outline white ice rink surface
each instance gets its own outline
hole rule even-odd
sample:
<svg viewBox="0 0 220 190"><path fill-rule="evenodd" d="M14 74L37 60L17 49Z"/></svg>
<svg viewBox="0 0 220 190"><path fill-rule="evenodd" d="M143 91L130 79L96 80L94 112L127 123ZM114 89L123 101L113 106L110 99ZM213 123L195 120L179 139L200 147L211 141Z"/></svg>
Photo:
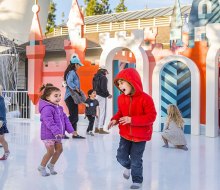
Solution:
<svg viewBox="0 0 220 190"><path fill-rule="evenodd" d="M63 145L64 151L57 163L55 168L58 173L56 176L43 177L39 175L37 168L45 152L45 148L39 137L39 122L9 120L8 127L10 131L6 138L8 139L11 154L8 160L0 162L0 190L95 190L128 190L131 184L131 180L125 180L122 176L123 169L117 162L115 157L119 141L118 129L114 128L109 135L95 135L95 137L87 136L86 140L80 139L75 139L63 140ZM204 136L196 136L186 135L189 151L185 151L172 148L167 149L162 147L163 144L159 133L154 133L152 141L146 144L146 148L144 154L144 175L143 190L220 190L220 138L208 138ZM85 125L78 125L79 133L83 135L86 127ZM3 155L3 149L0 147L0 154Z"/></svg>

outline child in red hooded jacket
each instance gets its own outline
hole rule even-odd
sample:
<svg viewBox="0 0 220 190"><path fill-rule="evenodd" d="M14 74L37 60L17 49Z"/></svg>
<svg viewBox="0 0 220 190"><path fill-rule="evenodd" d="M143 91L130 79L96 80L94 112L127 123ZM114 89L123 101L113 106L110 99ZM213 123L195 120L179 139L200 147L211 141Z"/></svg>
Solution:
<svg viewBox="0 0 220 190"><path fill-rule="evenodd" d="M136 70L132 68L121 70L121 72L115 77L114 83L116 86L122 93L118 98L118 111L112 118L108 126L109 129L115 125L119 124L119 132L121 136L119 146L116 157L118 161L125 169L123 175L125 179L129 179L131 173L133 183L130 188L133 189L137 189L141 188L143 180L143 167L142 160L143 154L145 147L146 141L151 141L153 123L156 118L156 112L153 100L149 95L143 92L143 88L140 76Z"/></svg>

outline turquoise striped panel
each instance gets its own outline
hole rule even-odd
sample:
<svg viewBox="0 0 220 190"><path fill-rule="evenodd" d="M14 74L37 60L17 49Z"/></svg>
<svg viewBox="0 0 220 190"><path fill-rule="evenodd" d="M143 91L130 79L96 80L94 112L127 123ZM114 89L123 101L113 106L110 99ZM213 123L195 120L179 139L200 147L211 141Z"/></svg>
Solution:
<svg viewBox="0 0 220 190"><path fill-rule="evenodd" d="M189 69L186 64L183 63L178 61L174 61L172 62L171 62L166 65L161 73L161 78L160 76L161 84L161 117L166 117L167 115L167 108L169 104L172 104L177 105L180 110L182 114L183 118L187 118L190 119L191 117L191 74ZM185 133L190 133L191 131L191 126L186 124L185 129Z"/></svg>

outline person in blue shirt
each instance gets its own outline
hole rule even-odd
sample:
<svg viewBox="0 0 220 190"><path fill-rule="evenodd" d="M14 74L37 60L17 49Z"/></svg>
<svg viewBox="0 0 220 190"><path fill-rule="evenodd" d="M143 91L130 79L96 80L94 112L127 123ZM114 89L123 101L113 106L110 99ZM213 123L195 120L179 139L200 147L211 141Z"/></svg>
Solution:
<svg viewBox="0 0 220 190"><path fill-rule="evenodd" d="M69 111L69 119L74 129L74 133L72 137L73 138L77 138L81 139L86 138L79 135L78 136L77 130L78 114L78 104L75 103L71 95L71 89L76 91L79 92L80 92L80 82L79 77L77 73L77 71L81 65L82 67L83 65L77 55L73 55L70 60L70 63L64 73L64 79L66 82L66 90L64 99Z"/></svg>
<svg viewBox="0 0 220 190"><path fill-rule="evenodd" d="M2 95L2 86L0 86L0 143L3 147L4 151L4 155L0 158L0 160L7 160L8 157L10 153L8 148L8 144L6 140L5 139L4 135L9 132L6 125L6 111L4 99Z"/></svg>

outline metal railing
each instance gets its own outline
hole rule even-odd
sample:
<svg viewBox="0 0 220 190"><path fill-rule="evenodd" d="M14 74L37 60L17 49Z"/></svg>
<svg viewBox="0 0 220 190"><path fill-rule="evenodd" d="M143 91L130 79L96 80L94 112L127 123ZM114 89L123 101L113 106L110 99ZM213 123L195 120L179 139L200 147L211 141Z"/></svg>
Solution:
<svg viewBox="0 0 220 190"><path fill-rule="evenodd" d="M3 91L2 95L3 95L5 101L7 113L7 118L30 118L30 103L27 91Z"/></svg>

